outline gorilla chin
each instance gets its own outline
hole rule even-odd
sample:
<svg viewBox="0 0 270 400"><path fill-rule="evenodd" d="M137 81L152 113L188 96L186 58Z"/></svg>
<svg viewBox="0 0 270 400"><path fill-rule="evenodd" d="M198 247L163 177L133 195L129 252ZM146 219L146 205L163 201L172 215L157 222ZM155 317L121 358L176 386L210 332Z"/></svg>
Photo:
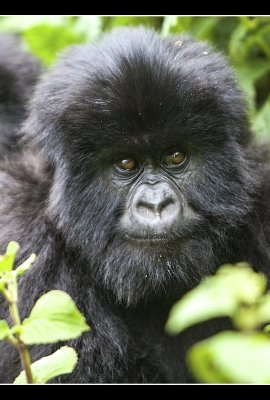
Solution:
<svg viewBox="0 0 270 400"><path fill-rule="evenodd" d="M135 239L127 239L125 242L117 241L112 245L114 250L104 254L102 262L100 262L99 272L96 278L98 283L101 279L107 289L113 292L118 302L127 306L134 308L141 302L147 303L153 301L169 299L175 299L192 287L204 276L213 272L215 266L213 262L213 248L209 239L198 238L196 239L179 239L172 242L167 242L163 239L150 239L145 238ZM192 249L194 256L190 257L190 249Z"/></svg>
<svg viewBox="0 0 270 400"><path fill-rule="evenodd" d="M7 159L0 163L0 249L2 253L8 241L16 239L22 246L21 259L34 252L38 255L35 267L20 280L22 317L26 316L39 296L50 289L61 289L68 292L85 315L92 331L71 344L79 352L79 363L73 374L59 378L59 382L145 382L186 382L190 380L184 362L186 350L192 342L212 334L212 329L204 327L203 333L198 327L180 338L168 338L163 331L170 308L180 296L223 263L246 261L269 276L267 267L270 263L269 167L263 154L253 143L248 124L246 109L232 71L223 57L204 44L180 37L161 38L155 31L140 28L114 30L96 43L73 47L66 52L56 66L44 74L37 86L29 107L29 115L22 128L24 146L14 159ZM11 353L6 344L0 344L0 381L11 381L20 369L19 358ZM53 346L37 347L32 350L33 360L53 352ZM0 319L7 317L0 302Z"/></svg>

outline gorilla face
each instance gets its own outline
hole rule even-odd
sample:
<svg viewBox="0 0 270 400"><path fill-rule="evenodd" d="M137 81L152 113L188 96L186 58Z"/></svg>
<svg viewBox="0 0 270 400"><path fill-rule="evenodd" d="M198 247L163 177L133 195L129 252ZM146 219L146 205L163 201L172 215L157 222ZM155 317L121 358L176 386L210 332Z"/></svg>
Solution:
<svg viewBox="0 0 270 400"><path fill-rule="evenodd" d="M77 250L86 263L85 276L113 292L117 300L133 306L142 299L170 292L175 288L179 293L195 284L201 277L210 273L222 262L221 254L226 255L227 242L233 237L234 228L242 222L251 208L254 183L254 172L246 150L249 137L242 101L231 71L222 58L200 43L194 43L187 39L161 39L155 32L140 29L118 29L95 45L75 47L63 59L43 80L39 86L32 104L30 117L25 126L26 135L43 148L45 156L54 169L54 179L47 213L67 240L67 245Z"/></svg>

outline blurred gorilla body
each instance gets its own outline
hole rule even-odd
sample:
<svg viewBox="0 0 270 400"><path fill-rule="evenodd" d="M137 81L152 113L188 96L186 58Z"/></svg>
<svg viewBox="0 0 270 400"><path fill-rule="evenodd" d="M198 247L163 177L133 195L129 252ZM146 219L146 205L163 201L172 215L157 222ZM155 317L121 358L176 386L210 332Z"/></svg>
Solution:
<svg viewBox="0 0 270 400"><path fill-rule="evenodd" d="M185 368L184 354L191 342L211 334L219 325L194 328L177 338L166 337L164 325L172 304L184 293L224 262L248 261L256 268L268 274L269 256L269 169L265 160L252 143L245 110L231 70L222 57L201 43L195 43L185 38L160 38L154 31L139 28L116 30L95 44L73 47L63 58L58 65L46 74L38 85L23 130L24 139L32 150L32 157L21 155L0 164L0 249L2 253L8 241L16 239L22 248L18 262L34 251L38 256L34 268L20 279L20 311L23 317L28 314L33 304L42 293L52 289L61 289L69 292L93 329L70 344L79 352L79 363L73 374L57 378L58 382L186 382L190 380ZM0 380L10 383L20 369L17 354L7 345L0 345ZM31 351L34 360L60 347L59 345L37 346ZM4 306L0 304L0 318L5 318Z"/></svg>
<svg viewBox="0 0 270 400"><path fill-rule="evenodd" d="M26 116L26 104L32 93L34 85L41 71L40 65L38 61L24 50L18 38L14 35L1 35L0 38L0 159L7 156L9 152L19 149L18 142L18 129L20 124Z"/></svg>

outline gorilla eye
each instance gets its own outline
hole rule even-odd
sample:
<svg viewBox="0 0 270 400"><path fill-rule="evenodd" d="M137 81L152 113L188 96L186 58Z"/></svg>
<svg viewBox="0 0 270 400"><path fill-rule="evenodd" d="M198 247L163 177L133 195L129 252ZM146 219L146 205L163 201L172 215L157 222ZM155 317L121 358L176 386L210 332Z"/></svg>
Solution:
<svg viewBox="0 0 270 400"><path fill-rule="evenodd" d="M162 162L166 167L171 168L176 168L182 165L185 161L187 157L186 156L182 151L179 151L175 150L177 151L173 151L167 152L164 156L163 155Z"/></svg>
<svg viewBox="0 0 270 400"><path fill-rule="evenodd" d="M116 169L121 172L132 172L138 169L138 165L137 161L133 158L127 157L128 158L119 159L115 164Z"/></svg>

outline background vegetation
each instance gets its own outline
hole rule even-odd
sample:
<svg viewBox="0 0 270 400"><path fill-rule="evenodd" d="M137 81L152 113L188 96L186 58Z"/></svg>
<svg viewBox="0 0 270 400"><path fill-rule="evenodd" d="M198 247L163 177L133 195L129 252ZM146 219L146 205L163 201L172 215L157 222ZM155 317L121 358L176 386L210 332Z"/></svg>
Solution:
<svg viewBox="0 0 270 400"><path fill-rule="evenodd" d="M21 34L26 44L34 54L40 58L45 65L50 65L54 62L59 51L69 45L91 41L97 38L104 32L119 26L126 26L143 25L152 27L157 30L163 35L174 34L188 34L198 39L208 41L229 58L235 69L238 80L241 86L246 92L250 118L255 133L260 140L270 140L270 17L217 17L187 17L175 16L155 17L113 16L115 17L89 16L1 16L0 21L0 32L13 32Z"/></svg>

